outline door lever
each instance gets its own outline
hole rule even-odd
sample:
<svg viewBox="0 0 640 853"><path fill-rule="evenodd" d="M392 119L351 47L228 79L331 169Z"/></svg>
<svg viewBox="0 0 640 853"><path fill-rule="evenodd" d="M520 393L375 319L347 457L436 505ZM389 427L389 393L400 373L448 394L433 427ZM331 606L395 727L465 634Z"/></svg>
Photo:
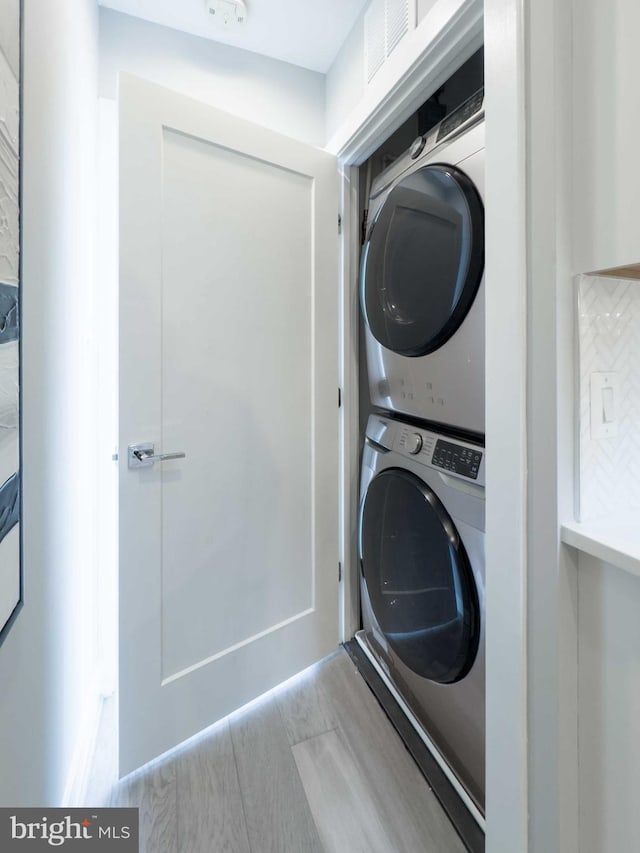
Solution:
<svg viewBox="0 0 640 853"><path fill-rule="evenodd" d="M128 467L132 469L151 466L156 462L185 458L186 452L172 452L157 454L154 453L154 443L141 443L143 444L129 445L128 450Z"/></svg>

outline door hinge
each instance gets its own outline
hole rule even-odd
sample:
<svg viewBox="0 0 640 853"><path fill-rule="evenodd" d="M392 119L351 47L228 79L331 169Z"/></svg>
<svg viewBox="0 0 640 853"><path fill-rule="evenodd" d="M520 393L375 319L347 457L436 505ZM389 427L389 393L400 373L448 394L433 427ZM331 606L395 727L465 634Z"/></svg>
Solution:
<svg viewBox="0 0 640 853"><path fill-rule="evenodd" d="M341 234L342 232L342 217L340 213L338 216L338 234Z"/></svg>
<svg viewBox="0 0 640 853"><path fill-rule="evenodd" d="M342 402L341 389L339 386L338 391L338 408L341 408Z"/></svg>
<svg viewBox="0 0 640 853"><path fill-rule="evenodd" d="M338 582L340 583L342 580L342 566L341 562L338 562Z"/></svg>

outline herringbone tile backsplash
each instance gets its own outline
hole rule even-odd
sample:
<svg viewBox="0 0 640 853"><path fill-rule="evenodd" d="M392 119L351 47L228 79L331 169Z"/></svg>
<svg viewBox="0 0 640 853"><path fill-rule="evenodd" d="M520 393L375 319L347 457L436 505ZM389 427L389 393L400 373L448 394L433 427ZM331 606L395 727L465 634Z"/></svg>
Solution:
<svg viewBox="0 0 640 853"><path fill-rule="evenodd" d="M579 406L580 410L579 437L579 517L580 521L640 509L640 281L612 277L581 275L578 279ZM615 405L618 430L616 437L595 439L591 438L590 409L590 378L592 373L611 371L617 373L617 389Z"/></svg>

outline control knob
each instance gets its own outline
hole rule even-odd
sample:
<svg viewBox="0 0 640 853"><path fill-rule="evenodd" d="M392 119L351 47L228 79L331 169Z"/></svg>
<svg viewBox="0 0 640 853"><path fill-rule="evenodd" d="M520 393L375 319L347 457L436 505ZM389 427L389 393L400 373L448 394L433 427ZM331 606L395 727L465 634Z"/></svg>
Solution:
<svg viewBox="0 0 640 853"><path fill-rule="evenodd" d="M407 440L407 448L408 452L412 455L417 455L423 447L423 440L421 434L415 433L409 436Z"/></svg>
<svg viewBox="0 0 640 853"><path fill-rule="evenodd" d="M424 148L426 143L426 138L423 136L419 136L421 137L416 138L412 144L410 150L410 155L411 159L416 159L422 152Z"/></svg>

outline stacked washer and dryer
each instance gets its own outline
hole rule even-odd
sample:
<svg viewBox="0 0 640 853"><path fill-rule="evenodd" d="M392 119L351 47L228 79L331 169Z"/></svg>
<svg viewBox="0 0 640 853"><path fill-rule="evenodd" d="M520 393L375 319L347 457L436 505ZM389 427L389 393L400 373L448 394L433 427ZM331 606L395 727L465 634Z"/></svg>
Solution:
<svg viewBox="0 0 640 853"><path fill-rule="evenodd" d="M373 182L369 202L369 217L361 265L361 305L364 319L370 399L376 410L368 419L362 462L359 534L363 631L356 638L401 702L408 717L480 825L484 825L485 676L484 669L485 603L484 298L484 121L482 89L422 137Z"/></svg>

